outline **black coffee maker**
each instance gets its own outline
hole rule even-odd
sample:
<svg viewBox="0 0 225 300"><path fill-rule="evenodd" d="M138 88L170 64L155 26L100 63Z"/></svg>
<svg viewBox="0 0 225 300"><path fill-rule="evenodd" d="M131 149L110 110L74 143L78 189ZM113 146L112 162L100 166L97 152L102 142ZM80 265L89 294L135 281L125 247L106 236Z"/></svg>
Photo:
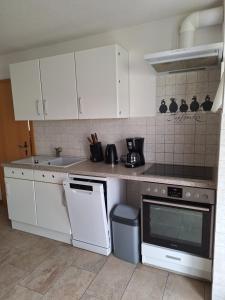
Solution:
<svg viewBox="0 0 225 300"><path fill-rule="evenodd" d="M134 138L127 138L126 140L128 151L129 151L127 155L127 160L125 164L126 167L131 168L137 167L145 164L145 160L143 152L144 142L144 138L140 137L136 137Z"/></svg>

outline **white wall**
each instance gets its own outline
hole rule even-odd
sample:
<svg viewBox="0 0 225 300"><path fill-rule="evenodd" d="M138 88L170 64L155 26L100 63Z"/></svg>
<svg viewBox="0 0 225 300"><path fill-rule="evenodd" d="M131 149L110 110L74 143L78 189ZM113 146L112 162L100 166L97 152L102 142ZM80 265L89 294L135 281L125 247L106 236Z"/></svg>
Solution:
<svg viewBox="0 0 225 300"><path fill-rule="evenodd" d="M179 25L184 16L178 16L173 18L147 23L141 25L87 37L47 46L19 52L7 55L0 56L0 79L9 78L9 63L41 57L49 56L62 53L96 47L114 43L117 43L128 49L130 54L130 88L131 110L131 116L147 116L155 114L155 86L156 80L154 71L144 62L143 58L144 54L161 50L173 49L177 47L177 34ZM201 44L221 41L221 26L198 30L196 36L195 44Z"/></svg>

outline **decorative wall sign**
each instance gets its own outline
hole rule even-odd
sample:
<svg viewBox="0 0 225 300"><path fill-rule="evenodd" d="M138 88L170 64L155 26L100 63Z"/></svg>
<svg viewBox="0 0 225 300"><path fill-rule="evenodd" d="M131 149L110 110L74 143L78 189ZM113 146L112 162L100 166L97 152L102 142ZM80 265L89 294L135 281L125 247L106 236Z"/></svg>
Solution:
<svg viewBox="0 0 225 300"><path fill-rule="evenodd" d="M199 123L204 122L204 119L200 117L203 116L199 113L190 113L190 112L186 114L181 113L175 114L170 114L172 115L168 116L167 121L170 122L170 121L175 123L176 124L181 124L186 122L187 121L194 121Z"/></svg>
<svg viewBox="0 0 225 300"><path fill-rule="evenodd" d="M200 112L206 112L211 110L216 93L219 85L221 72L220 67L213 67L213 68L202 70L195 70L187 72L182 72L174 74L170 73L161 73L157 74L156 81L156 93L157 113L165 113L163 114L175 113Z"/></svg>

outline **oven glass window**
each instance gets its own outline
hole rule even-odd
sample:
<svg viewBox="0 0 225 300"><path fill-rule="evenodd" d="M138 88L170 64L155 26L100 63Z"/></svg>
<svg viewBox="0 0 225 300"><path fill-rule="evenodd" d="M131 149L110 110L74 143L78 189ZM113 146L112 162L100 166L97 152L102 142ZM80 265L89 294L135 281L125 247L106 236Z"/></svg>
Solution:
<svg viewBox="0 0 225 300"><path fill-rule="evenodd" d="M155 205L149 206L150 209L149 213L150 219L149 226L150 226L149 230L152 238L163 239L169 240L175 243L179 242L180 243L192 246L200 247L202 243L202 236L203 216L202 212L185 209Z"/></svg>

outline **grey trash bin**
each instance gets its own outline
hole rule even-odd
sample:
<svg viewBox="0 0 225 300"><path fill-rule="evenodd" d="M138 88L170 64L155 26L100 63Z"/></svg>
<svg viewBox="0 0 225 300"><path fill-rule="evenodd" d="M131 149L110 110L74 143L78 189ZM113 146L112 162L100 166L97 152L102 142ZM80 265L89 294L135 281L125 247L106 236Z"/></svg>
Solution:
<svg viewBox="0 0 225 300"><path fill-rule="evenodd" d="M111 212L112 232L113 251L115 256L126 261L136 264L140 261L140 233L139 210L130 206L122 204L117 204Z"/></svg>

